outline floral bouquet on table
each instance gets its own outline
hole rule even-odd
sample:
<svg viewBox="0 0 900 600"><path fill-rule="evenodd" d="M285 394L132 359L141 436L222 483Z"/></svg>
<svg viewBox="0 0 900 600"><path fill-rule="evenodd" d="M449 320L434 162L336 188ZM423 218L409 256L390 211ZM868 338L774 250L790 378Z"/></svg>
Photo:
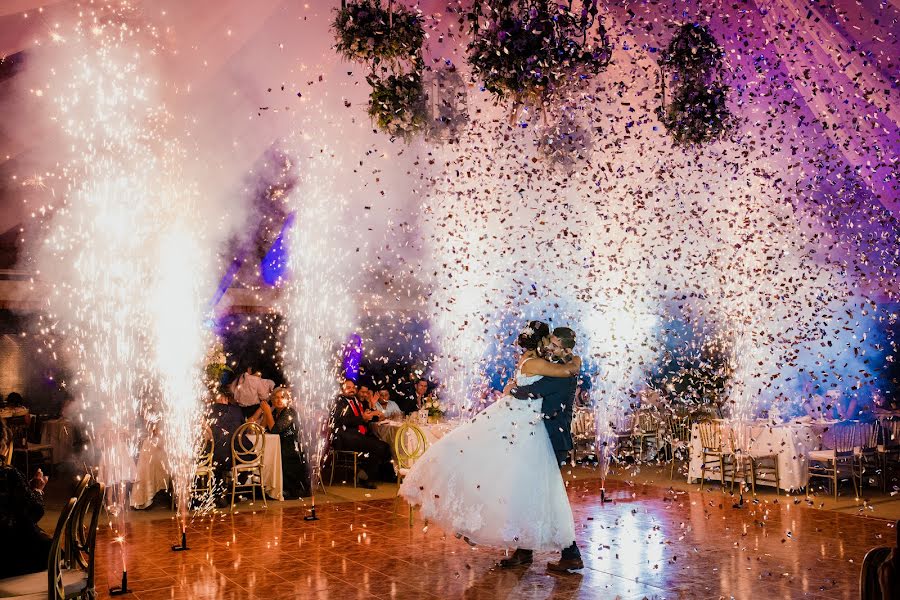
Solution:
<svg viewBox="0 0 900 600"><path fill-rule="evenodd" d="M441 407L439 400L436 396L430 396L425 399L424 408L426 410L429 421L435 421L439 420L443 417L444 413Z"/></svg>
<svg viewBox="0 0 900 600"><path fill-rule="evenodd" d="M221 341L217 341L207 352L205 359L204 376L204 383L211 394L215 395L223 375L227 372L233 372L227 363L227 358Z"/></svg>

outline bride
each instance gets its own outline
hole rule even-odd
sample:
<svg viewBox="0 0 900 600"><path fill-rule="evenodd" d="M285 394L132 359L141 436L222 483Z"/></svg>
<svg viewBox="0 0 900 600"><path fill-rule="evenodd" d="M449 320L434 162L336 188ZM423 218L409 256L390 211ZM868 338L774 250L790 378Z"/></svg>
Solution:
<svg viewBox="0 0 900 600"><path fill-rule="evenodd" d="M409 503L420 506L423 517L445 530L467 538L470 543L506 548L529 548L535 550L559 550L570 545L575 538L574 522L565 487L541 413L541 398L521 400L505 395L499 400L431 446L413 466L398 491ZM546 323L531 321L518 337L516 344L522 348L515 379L507 385L507 391L514 385L529 385L544 377L570 377L579 371L581 362L578 357L564 365L551 363L538 356L538 349L550 336Z"/></svg>

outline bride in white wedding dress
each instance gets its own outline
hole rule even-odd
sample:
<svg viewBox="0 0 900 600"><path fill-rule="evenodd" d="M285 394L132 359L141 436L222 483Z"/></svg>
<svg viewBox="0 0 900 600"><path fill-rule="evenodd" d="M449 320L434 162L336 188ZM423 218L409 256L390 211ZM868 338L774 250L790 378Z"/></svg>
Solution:
<svg viewBox="0 0 900 600"><path fill-rule="evenodd" d="M398 491L409 503L420 506L423 517L448 532L464 536L472 543L502 548L529 548L537 551L559 550L570 545L575 538L574 522L563 479L541 413L541 398L521 400L505 395L492 405L436 442L413 466ZM519 336L517 343L523 350L518 365L515 385L528 385L543 377L572 377L580 367L580 358L564 365L551 363L537 356L536 349L550 334L545 323L532 322Z"/></svg>

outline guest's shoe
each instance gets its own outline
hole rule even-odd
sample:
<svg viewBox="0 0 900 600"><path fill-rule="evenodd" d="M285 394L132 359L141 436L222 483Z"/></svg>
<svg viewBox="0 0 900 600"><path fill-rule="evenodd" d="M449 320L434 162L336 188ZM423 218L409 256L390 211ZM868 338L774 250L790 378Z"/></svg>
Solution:
<svg viewBox="0 0 900 600"><path fill-rule="evenodd" d="M499 566L502 568L512 568L529 565L533 563L533 552L530 550L516 549L512 556L499 560Z"/></svg>
<svg viewBox="0 0 900 600"><path fill-rule="evenodd" d="M572 570L584 569L584 564L582 559L579 555L578 557L568 558L562 558L556 562L549 562L547 565L547 570L558 573L567 573Z"/></svg>

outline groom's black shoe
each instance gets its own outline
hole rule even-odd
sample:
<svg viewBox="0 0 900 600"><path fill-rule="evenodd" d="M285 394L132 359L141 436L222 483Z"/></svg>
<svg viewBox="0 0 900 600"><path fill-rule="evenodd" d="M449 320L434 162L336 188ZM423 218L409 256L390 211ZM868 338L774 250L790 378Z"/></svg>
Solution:
<svg viewBox="0 0 900 600"><path fill-rule="evenodd" d="M567 573L572 570L584 569L584 565L581 556L569 558L562 558L556 562L548 562L547 567L548 571L559 573Z"/></svg>
<svg viewBox="0 0 900 600"><path fill-rule="evenodd" d="M529 565L533 563L533 552L530 550L519 549L517 548L513 554L513 555L508 558L500 560L499 565L502 568L512 568Z"/></svg>

